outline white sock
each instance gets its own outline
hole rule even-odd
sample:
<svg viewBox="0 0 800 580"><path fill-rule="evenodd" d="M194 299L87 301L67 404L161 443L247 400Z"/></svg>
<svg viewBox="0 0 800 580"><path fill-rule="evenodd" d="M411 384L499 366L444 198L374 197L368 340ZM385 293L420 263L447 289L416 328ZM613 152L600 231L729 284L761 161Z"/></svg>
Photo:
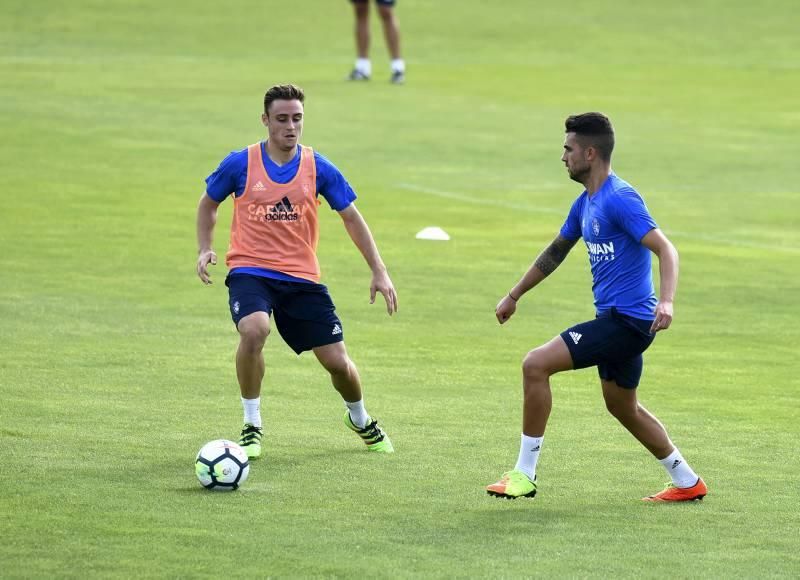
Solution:
<svg viewBox="0 0 800 580"><path fill-rule="evenodd" d="M244 413L244 423L248 423L260 428L262 427L262 423L260 411L260 397L253 399L248 399L241 397Z"/></svg>
<svg viewBox="0 0 800 580"><path fill-rule="evenodd" d="M670 476L675 486L685 488L694 486L698 482L698 477L685 460L676 447L673 452L665 458L659 460Z"/></svg>
<svg viewBox="0 0 800 580"><path fill-rule="evenodd" d="M405 73L405 63L403 59L393 59L391 62L391 68L392 72L400 72Z"/></svg>
<svg viewBox="0 0 800 580"><path fill-rule="evenodd" d="M367 76L371 76L371 63L370 59L366 58L357 58L355 65L356 70Z"/></svg>
<svg viewBox="0 0 800 580"><path fill-rule="evenodd" d="M519 454L517 462L514 469L521 471L527 475L532 480L535 478L536 466L544 437L532 437L522 434Z"/></svg>
<svg viewBox="0 0 800 580"><path fill-rule="evenodd" d="M345 401L345 404L348 409L351 420L356 427L363 428L368 422L370 418L366 411L363 400L364 399L354 402L349 402Z"/></svg>

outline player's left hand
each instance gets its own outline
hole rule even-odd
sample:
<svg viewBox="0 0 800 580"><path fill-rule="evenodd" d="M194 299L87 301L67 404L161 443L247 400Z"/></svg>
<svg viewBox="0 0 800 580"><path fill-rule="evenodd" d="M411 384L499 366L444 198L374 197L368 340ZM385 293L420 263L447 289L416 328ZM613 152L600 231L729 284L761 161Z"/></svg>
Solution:
<svg viewBox="0 0 800 580"><path fill-rule="evenodd" d="M379 292L384 296L387 307L387 311L390 316L398 310L398 299L396 291L390 278L386 270L373 274L370 289L370 304L374 304L377 293Z"/></svg>
<svg viewBox="0 0 800 580"><path fill-rule="evenodd" d="M653 334L660 331L668 329L671 324L673 317L673 302L659 302L656 306L654 313L655 313L655 318L651 326L650 332Z"/></svg>

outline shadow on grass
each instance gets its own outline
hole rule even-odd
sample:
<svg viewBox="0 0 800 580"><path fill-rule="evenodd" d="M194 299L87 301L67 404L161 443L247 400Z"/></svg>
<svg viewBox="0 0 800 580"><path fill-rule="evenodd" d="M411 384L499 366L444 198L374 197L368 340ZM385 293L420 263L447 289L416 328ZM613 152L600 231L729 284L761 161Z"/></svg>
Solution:
<svg viewBox="0 0 800 580"><path fill-rule="evenodd" d="M487 498L487 503L477 508L461 511L459 515L459 525L467 527L479 527L489 533L495 533L503 535L518 532L530 533L532 525L538 531L554 531L572 528L579 529L596 529L599 521L623 523L627 521L661 521L660 512L666 510L673 514L678 510L684 513L688 510L703 510L703 502L655 503L643 502L639 499L617 500L604 503L580 502L556 505L551 501L543 501L527 498L520 498L513 500L498 498Z"/></svg>
<svg viewBox="0 0 800 580"><path fill-rule="evenodd" d="M329 458L350 457L358 456L369 457L391 457L395 454L371 453L362 445L344 449L326 449L312 451L304 450L298 450L297 458L302 459Z"/></svg>
<svg viewBox="0 0 800 580"><path fill-rule="evenodd" d="M4 429L0 429L0 436L19 438L26 437L26 434L22 432L3 428Z"/></svg>
<svg viewBox="0 0 800 580"><path fill-rule="evenodd" d="M187 496L191 497L195 496L200 497L218 497L222 498L231 497L237 497L241 495L258 494L267 494L273 492L273 486L265 482L254 482L246 481L239 489L231 491L217 491L207 489L201 486L199 482L195 485L184 485L171 490L171 493L183 497Z"/></svg>

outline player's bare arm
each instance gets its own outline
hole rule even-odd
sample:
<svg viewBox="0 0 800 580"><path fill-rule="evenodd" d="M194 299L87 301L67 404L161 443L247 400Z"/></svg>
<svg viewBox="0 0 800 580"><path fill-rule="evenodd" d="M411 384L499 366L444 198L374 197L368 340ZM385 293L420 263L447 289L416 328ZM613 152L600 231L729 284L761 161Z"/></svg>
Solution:
<svg viewBox="0 0 800 580"><path fill-rule="evenodd" d="M543 280L561 264L578 240L568 240L559 234L550 245L545 248L522 278L496 306L496 316L500 324L504 323L515 313L517 301L527 292Z"/></svg>
<svg viewBox="0 0 800 580"><path fill-rule="evenodd" d="M398 308L398 296L379 253L373 237L366 222L353 203L345 209L339 212L345 227L350 237L365 259L372 272L372 278L370 286L370 304L374 303L376 295L379 291L383 295L386 302L388 315L392 315Z"/></svg>
<svg viewBox="0 0 800 580"><path fill-rule="evenodd" d="M642 238L641 243L655 254L659 260L660 281L659 286L659 299L655 309L655 318L651 327L651 333L664 330L670 327L673 317L673 303L676 292L679 268L679 258L677 250L660 229L656 228L649 232Z"/></svg>
<svg viewBox="0 0 800 580"><path fill-rule="evenodd" d="M197 275L204 284L212 284L208 270L209 264L216 265L217 261L217 256L212 248L214 228L217 220L217 212L219 204L206 194L203 194L198 205L196 227L197 225L198 256L196 266Z"/></svg>

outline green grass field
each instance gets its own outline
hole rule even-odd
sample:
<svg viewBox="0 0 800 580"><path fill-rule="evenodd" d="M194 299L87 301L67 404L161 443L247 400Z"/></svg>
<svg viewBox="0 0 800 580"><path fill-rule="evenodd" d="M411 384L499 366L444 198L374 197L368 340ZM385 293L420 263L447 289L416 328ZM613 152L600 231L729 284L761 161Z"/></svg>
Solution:
<svg viewBox="0 0 800 580"><path fill-rule="evenodd" d="M796 577L800 572L798 330L800 50L796 1L577 1L562 5L509 0L494 8L476 0L400 0L398 6L408 67L408 84L392 87L378 21L373 22L374 81L360 85L342 81L353 61L352 14L346 0L200 2L4 0L0 9L0 431L0 578L263 577ZM305 141L334 161L352 183L399 292L400 312L390 320L382 305L368 305L369 271L333 212L323 209L320 261L364 382L369 410L383 421L397 448L395 456L373 457L341 423L342 404L312 356L295 357L275 333L268 343L263 409L267 433L266 458L253 464L249 481L237 494L209 494L194 479L193 456L208 439L237 437L242 418L232 359L238 338L228 316L222 264L213 271L215 285L204 288L195 275L194 211L206 177L226 154L263 137L259 116L264 90L278 82L295 82L307 89ZM553 380L554 408L539 466L540 492L536 499L503 503L482 491L516 460L520 426L520 362L525 353L573 323L593 317L587 258L578 247L553 277L522 300L516 318L501 328L494 319L494 305L556 233L578 189L560 163L564 117L588 110L604 110L617 127L614 170L641 190L654 216L682 253L675 323L648 352L640 395L711 489L706 501L690 505L647 505L637 501L667 480L662 468L606 413L594 369L559 375ZM413 234L433 224L452 234L449 243L416 241ZM223 204L215 249L226 250L231 203Z"/></svg>

